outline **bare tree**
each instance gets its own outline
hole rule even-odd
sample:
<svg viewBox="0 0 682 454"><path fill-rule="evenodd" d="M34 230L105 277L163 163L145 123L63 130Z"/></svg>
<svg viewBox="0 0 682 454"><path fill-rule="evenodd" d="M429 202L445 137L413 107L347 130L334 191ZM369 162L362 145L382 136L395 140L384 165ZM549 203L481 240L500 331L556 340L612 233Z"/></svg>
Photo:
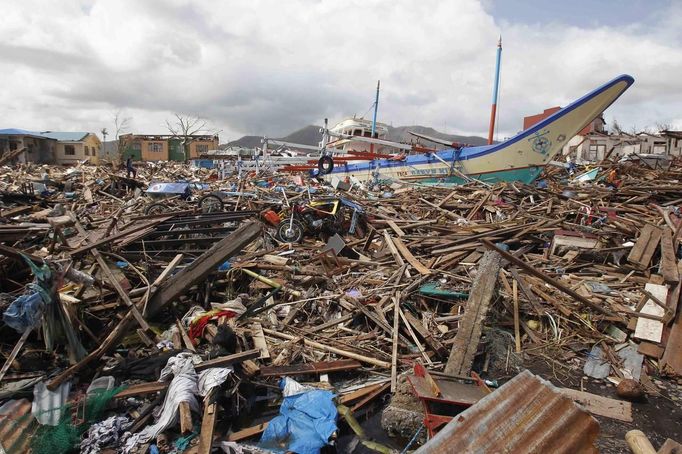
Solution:
<svg viewBox="0 0 682 454"><path fill-rule="evenodd" d="M615 118L614 118L610 128L613 134L617 134L619 135L623 133L624 131L623 129Z"/></svg>
<svg viewBox="0 0 682 454"><path fill-rule="evenodd" d="M215 134L215 131L209 131L206 120L196 116L174 113L175 120L166 120L166 124L169 131L172 135L180 139L183 147L184 156L184 160L187 161L190 154L190 145L193 140L193 136L200 133L209 134Z"/></svg>
<svg viewBox="0 0 682 454"><path fill-rule="evenodd" d="M656 125L656 127L659 133L663 131L667 131L672 129L672 125L670 123L664 122L657 122Z"/></svg>
<svg viewBox="0 0 682 454"><path fill-rule="evenodd" d="M123 161L123 156L126 148L126 144L120 140L120 135L128 132L132 118L123 116L120 110L115 113L114 118L115 133L115 137L117 141L117 155L121 162Z"/></svg>

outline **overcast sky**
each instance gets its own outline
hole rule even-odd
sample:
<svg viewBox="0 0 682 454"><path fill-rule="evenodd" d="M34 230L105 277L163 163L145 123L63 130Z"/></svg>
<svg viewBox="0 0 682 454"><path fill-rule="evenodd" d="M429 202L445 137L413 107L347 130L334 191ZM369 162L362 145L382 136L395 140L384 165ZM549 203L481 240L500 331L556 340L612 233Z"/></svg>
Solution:
<svg viewBox="0 0 682 454"><path fill-rule="evenodd" d="M520 131L523 117L555 105L564 105L623 72L635 76L635 85L606 112L608 122L616 119L626 129L666 123L682 127L682 9L679 1L577 0L566 2L531 0L259 0L227 1L135 0L23 1L4 2L0 25L0 129L13 127L33 130L112 131L115 111L132 118L132 133L166 133L165 120L175 112L204 116L220 132L223 143L246 134L279 136L328 117L333 122L354 114L364 115L372 105L377 78L382 80L379 119L394 126L420 124L451 133L486 135L490 107L496 42L501 33L503 49L498 139Z"/></svg>

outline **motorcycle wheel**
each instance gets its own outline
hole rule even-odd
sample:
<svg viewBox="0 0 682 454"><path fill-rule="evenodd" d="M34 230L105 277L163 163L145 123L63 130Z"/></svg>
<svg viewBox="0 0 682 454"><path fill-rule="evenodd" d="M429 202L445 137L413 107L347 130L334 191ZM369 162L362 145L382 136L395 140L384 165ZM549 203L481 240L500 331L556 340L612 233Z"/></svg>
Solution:
<svg viewBox="0 0 682 454"><path fill-rule="evenodd" d="M164 213L169 211L167 207L162 203L154 203L152 204L147 206L144 210L144 214L147 215L156 215Z"/></svg>
<svg viewBox="0 0 682 454"><path fill-rule="evenodd" d="M223 202L220 197L212 194L209 194L204 196L199 199L198 204L201 209L201 213L211 213L216 212L223 211L224 206Z"/></svg>
<svg viewBox="0 0 682 454"><path fill-rule="evenodd" d="M303 239L304 233L304 226L300 221L296 220L285 219L278 225L277 230L276 237L279 241L287 243L295 243L299 242Z"/></svg>

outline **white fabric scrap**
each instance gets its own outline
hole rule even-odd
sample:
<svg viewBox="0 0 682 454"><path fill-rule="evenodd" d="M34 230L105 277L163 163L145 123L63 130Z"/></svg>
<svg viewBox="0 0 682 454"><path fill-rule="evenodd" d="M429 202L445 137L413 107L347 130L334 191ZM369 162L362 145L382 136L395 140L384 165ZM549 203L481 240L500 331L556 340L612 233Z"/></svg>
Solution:
<svg viewBox="0 0 682 454"><path fill-rule="evenodd" d="M226 381L229 374L233 372L233 368L225 367L223 368L210 368L203 371L199 374L198 383L199 394L203 397L207 396L212 389L220 385Z"/></svg>
<svg viewBox="0 0 682 454"><path fill-rule="evenodd" d="M294 395L301 394L307 391L314 390L315 388L306 385L302 385L293 379L289 377L283 377L284 385L282 393L284 397L288 397Z"/></svg>
<svg viewBox="0 0 682 454"><path fill-rule="evenodd" d="M33 390L34 398L32 404L32 414L40 424L54 426L58 425L62 415L63 408L68 398L70 391L71 382L65 382L59 388L54 391L50 391L43 380L35 385Z"/></svg>
<svg viewBox="0 0 682 454"><path fill-rule="evenodd" d="M123 452L130 453L137 444L147 442L169 427L175 425L178 419L179 407L180 402L188 402L192 411L200 412L199 404L195 396L198 394L198 376L195 370L194 365L201 361L200 357L191 353L183 352L169 359L166 366L161 372L159 381L164 381L173 377L166 394L159 417L156 423L146 427L138 433L131 435L127 435Z"/></svg>
<svg viewBox="0 0 682 454"><path fill-rule="evenodd" d="M119 416L111 416L110 418L92 425L85 434L85 438L81 441L80 448L81 454L100 454L102 447L118 443L119 435L123 430L127 430L132 424L127 417Z"/></svg>

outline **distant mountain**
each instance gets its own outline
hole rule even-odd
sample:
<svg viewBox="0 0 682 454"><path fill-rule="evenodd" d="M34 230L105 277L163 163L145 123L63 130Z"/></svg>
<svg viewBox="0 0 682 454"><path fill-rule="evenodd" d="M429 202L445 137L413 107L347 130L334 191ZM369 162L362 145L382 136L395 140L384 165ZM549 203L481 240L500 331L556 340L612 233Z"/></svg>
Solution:
<svg viewBox="0 0 682 454"><path fill-rule="evenodd" d="M451 135L440 132L432 128L416 125L414 126L388 127L387 139L393 141L410 143L417 139L407 132L411 131L454 142L460 142L476 146L487 144L487 139L477 136L469 136ZM320 126L314 125L309 125L280 138L274 140L278 140L308 145L317 145L321 139ZM239 146L247 148L261 147L261 136L245 136L220 146L226 148L233 146ZM436 148L443 148L443 145L437 145ZM434 144L427 142L429 146Z"/></svg>
<svg viewBox="0 0 682 454"><path fill-rule="evenodd" d="M477 136L471 136L451 135L440 132L430 127L416 125L414 126L388 127L388 140L399 142L411 142L417 139L408 132L410 131L453 142L459 142L475 146L487 144L487 139ZM429 141L425 143L432 145ZM423 142L425 140L419 139Z"/></svg>

